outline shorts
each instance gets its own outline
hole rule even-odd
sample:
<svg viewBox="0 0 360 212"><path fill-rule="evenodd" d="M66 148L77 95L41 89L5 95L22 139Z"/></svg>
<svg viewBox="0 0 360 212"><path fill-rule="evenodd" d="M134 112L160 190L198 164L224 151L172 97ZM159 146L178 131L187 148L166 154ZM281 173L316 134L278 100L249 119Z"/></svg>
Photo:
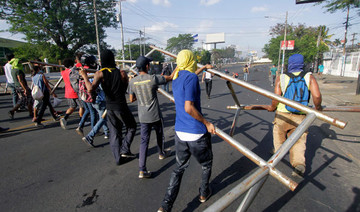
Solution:
<svg viewBox="0 0 360 212"><path fill-rule="evenodd" d="M67 99L69 107L71 108L75 108L76 109L78 105L80 108L84 108L83 107L82 101L81 101L77 98L73 98L75 99Z"/></svg>

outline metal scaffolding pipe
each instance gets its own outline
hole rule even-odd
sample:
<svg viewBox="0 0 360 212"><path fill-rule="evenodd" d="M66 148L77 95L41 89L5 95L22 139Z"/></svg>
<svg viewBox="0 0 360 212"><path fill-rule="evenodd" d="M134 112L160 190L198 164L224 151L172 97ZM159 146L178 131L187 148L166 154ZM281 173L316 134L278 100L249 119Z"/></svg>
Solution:
<svg viewBox="0 0 360 212"><path fill-rule="evenodd" d="M241 195L251 188L252 187L269 173L269 171L268 167L261 167L248 177L226 194L219 199L214 203L204 210L204 212L216 212L224 210L227 207Z"/></svg>
<svg viewBox="0 0 360 212"><path fill-rule="evenodd" d="M322 106L322 111L325 112L360 112L360 107L356 106ZM240 109L245 110L268 110L264 107L266 107L266 105L240 105L240 107L239 107L236 105L232 106L228 106L225 108L232 110L236 110L240 108Z"/></svg>
<svg viewBox="0 0 360 212"><path fill-rule="evenodd" d="M313 113L317 116L316 117L323 121L340 128L343 129L346 125L347 123L337 119L331 117L316 110L309 107L303 105L299 103L283 97L259 87L238 79L234 78L230 76L220 72L213 69L207 69L208 72L218 76L219 77L226 80L234 83L250 90L264 96L274 100L276 100L284 104L292 107L307 114L309 113ZM169 56L176 58L177 56L171 53L161 49L154 46L149 46L153 49L155 49ZM199 67L203 67L203 65L199 64L196 65Z"/></svg>
<svg viewBox="0 0 360 212"><path fill-rule="evenodd" d="M252 203L254 199L265 182L267 180L268 176L267 174L266 176L259 181L252 187L249 189L240 205L237 210L236 212L240 212L247 211L247 210Z"/></svg>
<svg viewBox="0 0 360 212"><path fill-rule="evenodd" d="M303 134L310 126L316 118L315 114L311 113L306 116L306 117L298 126L294 131L286 140L280 147L276 153L268 160L268 164L272 167L276 166L287 153Z"/></svg>
<svg viewBox="0 0 360 212"><path fill-rule="evenodd" d="M235 148L245 156L256 164L261 167L268 166L269 166L269 174L275 178L290 189L290 190L294 191L298 184L289 178L281 172L275 168L268 165L267 162L260 157L244 146L227 134L223 132L223 131L216 127L215 126L216 134Z"/></svg>

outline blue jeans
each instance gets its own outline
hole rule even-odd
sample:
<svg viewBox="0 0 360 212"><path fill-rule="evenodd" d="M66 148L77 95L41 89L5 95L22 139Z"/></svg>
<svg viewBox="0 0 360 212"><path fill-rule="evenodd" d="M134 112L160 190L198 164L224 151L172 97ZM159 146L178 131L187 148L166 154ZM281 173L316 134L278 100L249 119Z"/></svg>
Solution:
<svg viewBox="0 0 360 212"><path fill-rule="evenodd" d="M166 91L167 92L169 92L169 84L167 81L167 83L162 85L162 89Z"/></svg>
<svg viewBox="0 0 360 212"><path fill-rule="evenodd" d="M18 100L18 96L15 89L15 84L13 83L7 83L8 86L11 90L12 98L13 106L14 108Z"/></svg>
<svg viewBox="0 0 360 212"><path fill-rule="evenodd" d="M248 81L248 73L244 73L244 81Z"/></svg>
<svg viewBox="0 0 360 212"><path fill-rule="evenodd" d="M94 108L93 108L91 103L86 102L82 101L82 105L83 104L85 110L83 115L80 121L79 126L81 128L83 128L84 124L87 119L90 114L91 121L91 125L93 129L94 128L96 120L96 116Z"/></svg>
<svg viewBox="0 0 360 212"><path fill-rule="evenodd" d="M141 140L139 154L139 170L142 171L147 171L146 166L147 153L148 149L149 141L151 135L151 131L153 127L154 128L156 133L157 141L157 146L159 154L164 155L164 142L165 138L164 137L162 120L161 120L151 123L140 123L141 127Z"/></svg>
<svg viewBox="0 0 360 212"><path fill-rule="evenodd" d="M126 103L121 105L121 110L113 110L107 109L107 124L109 128L109 135L110 147L114 157L117 163L120 163L121 154L130 153L130 146L133 140L134 136L136 132L136 122L131 112ZM122 137L122 130L123 124L125 124L126 130L125 135L126 133L124 140Z"/></svg>
<svg viewBox="0 0 360 212"><path fill-rule="evenodd" d="M211 175L213 156L211 142L211 134L207 133L199 139L195 141L188 142L180 140L175 133L176 159L177 164L170 177L170 182L168 187L164 198L162 202L162 208L167 211L171 211L172 206L175 201L178 194L183 174L189 163L190 156L193 155L202 167L202 180L199 191L201 196L206 196L210 193L209 186L209 180Z"/></svg>
<svg viewBox="0 0 360 212"><path fill-rule="evenodd" d="M92 105L93 107L97 112L99 116L98 122L95 125L89 133L88 132L87 138L92 141L95 136L99 131L101 127L102 127L106 136L108 136L109 132L109 128L107 127L106 120L106 116L104 120L102 117L103 112L104 113L106 107L106 103L105 102L101 102L99 103L93 103Z"/></svg>

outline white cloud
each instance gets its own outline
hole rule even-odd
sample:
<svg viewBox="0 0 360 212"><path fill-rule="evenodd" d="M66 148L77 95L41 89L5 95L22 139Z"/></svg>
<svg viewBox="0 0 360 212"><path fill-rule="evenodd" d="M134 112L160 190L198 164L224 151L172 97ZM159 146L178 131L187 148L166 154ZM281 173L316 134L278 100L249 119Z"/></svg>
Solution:
<svg viewBox="0 0 360 212"><path fill-rule="evenodd" d="M138 1L136 0L126 0L131 3L136 3Z"/></svg>
<svg viewBox="0 0 360 212"><path fill-rule="evenodd" d="M262 12L267 11L270 9L266 6L263 6L259 7L253 7L251 8L251 12Z"/></svg>
<svg viewBox="0 0 360 212"><path fill-rule="evenodd" d="M152 27L148 27L147 26L146 31L151 32L156 32L165 30L169 28L177 28L177 25L173 24L174 23L164 22L160 22L162 23L158 23L155 25L150 26Z"/></svg>
<svg viewBox="0 0 360 212"><path fill-rule="evenodd" d="M208 20L204 20L202 21L201 21L199 26L198 27L197 32L207 32L209 29L210 28L213 26L213 21Z"/></svg>
<svg viewBox="0 0 360 212"><path fill-rule="evenodd" d="M153 4L158 5L163 5L167 7L171 6L170 2L168 1L170 0L152 0Z"/></svg>
<svg viewBox="0 0 360 212"><path fill-rule="evenodd" d="M210 6L218 3L222 0L201 0L200 3L201 5Z"/></svg>

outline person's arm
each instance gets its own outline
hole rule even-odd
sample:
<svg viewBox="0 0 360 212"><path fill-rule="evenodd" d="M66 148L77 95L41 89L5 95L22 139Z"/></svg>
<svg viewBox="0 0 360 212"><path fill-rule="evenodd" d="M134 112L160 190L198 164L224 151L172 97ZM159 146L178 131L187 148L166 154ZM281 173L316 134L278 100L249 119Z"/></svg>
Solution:
<svg viewBox="0 0 360 212"><path fill-rule="evenodd" d="M86 71L81 67L80 66L79 74L83 77L85 84L86 87L89 93L90 93L96 90L100 83L103 78L103 73L99 71L95 72L94 77L94 79L92 83L90 82Z"/></svg>
<svg viewBox="0 0 360 212"><path fill-rule="evenodd" d="M43 73L42 76L42 77L45 85L48 89L50 92L52 90L47 79ZM57 96L54 92L53 95L52 93L53 97L57 97Z"/></svg>
<svg viewBox="0 0 360 212"><path fill-rule="evenodd" d="M27 85L26 87L25 82L22 76L23 75L17 74L17 78L20 85L23 89L24 90L24 94L27 95L28 95Z"/></svg>
<svg viewBox="0 0 360 212"><path fill-rule="evenodd" d="M309 87L312 97L314 105L316 109L317 110L321 111L322 109L321 102L322 104L322 96L317 82L315 78L311 75L310 76L310 83Z"/></svg>
<svg viewBox="0 0 360 212"><path fill-rule="evenodd" d="M207 129L207 131L211 133L211 134L215 134L215 129L214 125L206 120L200 113L196 108L194 105L194 102L190 101L185 101L185 107L184 105L185 112L186 112L191 116L205 125Z"/></svg>
<svg viewBox="0 0 360 212"><path fill-rule="evenodd" d="M201 83L202 82L203 83L204 82L205 74L207 73L203 72L202 79Z"/></svg>
<svg viewBox="0 0 360 212"><path fill-rule="evenodd" d="M207 64L202 67L196 70L195 73L197 75L201 73L204 69L209 69L213 68L213 66L209 64Z"/></svg>
<svg viewBox="0 0 360 212"><path fill-rule="evenodd" d="M166 80L167 82L172 81L175 73L175 71L173 71L170 76L164 75L163 76Z"/></svg>
<svg viewBox="0 0 360 212"><path fill-rule="evenodd" d="M129 97L129 99L131 103L136 101L137 100L136 95L132 94L130 94Z"/></svg>
<svg viewBox="0 0 360 212"><path fill-rule="evenodd" d="M281 91L280 82L280 78L278 75L276 78L275 84L274 93L281 96L282 92ZM271 112L275 111L279 102L276 100L272 100L272 104L271 105L267 105L267 109L270 113Z"/></svg>

